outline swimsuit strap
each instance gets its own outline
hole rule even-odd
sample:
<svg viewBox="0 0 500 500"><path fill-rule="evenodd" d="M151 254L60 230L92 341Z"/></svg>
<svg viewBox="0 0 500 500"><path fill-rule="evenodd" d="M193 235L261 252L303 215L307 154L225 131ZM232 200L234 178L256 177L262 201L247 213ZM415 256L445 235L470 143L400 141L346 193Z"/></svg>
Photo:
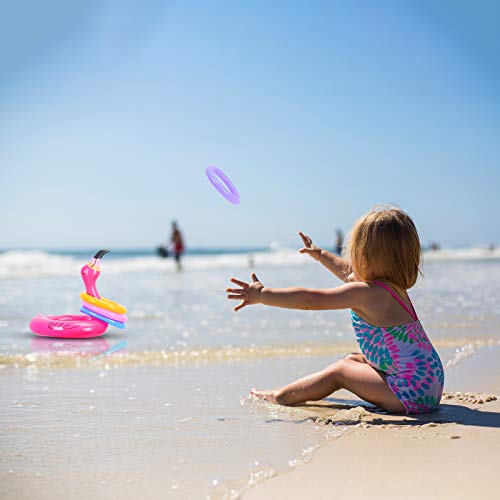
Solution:
<svg viewBox="0 0 500 500"><path fill-rule="evenodd" d="M396 299L399 304L409 313L412 318L417 322L418 318L410 298L408 297L411 307L411 311L410 309L407 305L389 286L382 282L378 281L373 281L373 284L377 285L383 288L392 295L394 299Z"/></svg>

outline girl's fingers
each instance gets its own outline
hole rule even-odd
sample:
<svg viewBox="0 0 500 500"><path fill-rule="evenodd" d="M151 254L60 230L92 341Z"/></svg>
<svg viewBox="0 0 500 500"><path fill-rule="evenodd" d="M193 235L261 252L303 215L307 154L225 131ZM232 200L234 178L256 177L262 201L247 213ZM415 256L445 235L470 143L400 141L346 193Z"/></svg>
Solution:
<svg viewBox="0 0 500 500"><path fill-rule="evenodd" d="M303 248L298 251L301 253L308 253L308 255L311 251L311 249L307 248Z"/></svg>
<svg viewBox="0 0 500 500"><path fill-rule="evenodd" d="M227 296L228 299L237 300L245 300L246 298L245 296L240 294L236 295L237 294L231 294Z"/></svg>
<svg viewBox="0 0 500 500"><path fill-rule="evenodd" d="M252 277L253 282L260 282L260 281L257 277L255 273L252 273L251 277Z"/></svg>
<svg viewBox="0 0 500 500"><path fill-rule="evenodd" d="M247 302L245 300L240 303L240 304L235 307L234 306L234 311L236 312L238 311L247 305Z"/></svg>
<svg viewBox="0 0 500 500"><path fill-rule="evenodd" d="M230 279L231 282L236 284L240 286L245 289L246 289L250 286L246 283L233 278Z"/></svg>
<svg viewBox="0 0 500 500"><path fill-rule="evenodd" d="M311 247L312 245L312 239L308 236L301 232L299 233L301 236L305 246L307 247Z"/></svg>
<svg viewBox="0 0 500 500"><path fill-rule="evenodd" d="M305 246L307 246L308 245L307 240L307 238L305 234L299 231L299 233L298 233L300 236Z"/></svg>
<svg viewBox="0 0 500 500"><path fill-rule="evenodd" d="M228 293L233 293L240 294L244 292L245 290L246 289L238 288L240 289L235 289L227 288L226 291Z"/></svg>

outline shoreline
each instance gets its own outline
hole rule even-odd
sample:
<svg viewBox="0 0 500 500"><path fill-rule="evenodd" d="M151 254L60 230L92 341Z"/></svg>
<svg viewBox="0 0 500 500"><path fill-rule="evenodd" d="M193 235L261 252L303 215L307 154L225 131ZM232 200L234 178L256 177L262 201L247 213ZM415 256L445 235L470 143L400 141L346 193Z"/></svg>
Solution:
<svg viewBox="0 0 500 500"><path fill-rule="evenodd" d="M209 492L213 498L243 497L262 498L311 496L311 484L317 485L313 498L332 498L332 490L341 497L401 498L401 488L411 487L421 497L422 474L427 474L431 483L444 483L438 496L432 496L434 490L424 490L429 498L445 498L455 489L455 473L471 483L463 499L479 492L485 495L492 484L499 487L492 469L496 466L494 451L500 444L500 401L491 395L500 395L499 345L495 342L464 357L464 350L449 351L449 368L446 373L446 392L439 411L419 416L391 415L357 399L346 391L338 391L333 397L291 408L273 405L260 401L239 400L240 390L249 378L243 372L257 365L239 360L241 379L225 387L229 397L221 402L205 391L207 372L214 387L221 387L235 363L189 363L171 364L168 373L159 365L149 362L133 369L112 362L113 357L90 364L88 369L53 370L33 362L24 367L2 370L3 379L10 387L3 413L5 420L3 473L4 495L30 499L29 490L37 488L39 498L101 498L107 491L125 498L135 498L147 484L149 498L181 494L186 498L198 498L208 486L208 476L193 487L188 471L199 467L200 454L211 461L211 479L217 480L218 487ZM269 379L271 373L281 372L280 379L287 380L294 373L308 373L319 360L317 356L294 358L286 356L259 359L257 384ZM247 428L253 432L243 460L229 459L235 444L244 443ZM168 380L184 380L182 391L174 391ZM221 440L229 447L215 459L214 452ZM176 442L184 463L178 464L178 452L171 454L171 442ZM467 469L469 456L473 456L478 472ZM136 458L134 467L122 459L132 452ZM389 476L396 484L391 491L384 483ZM157 456L157 463L153 466L142 457ZM62 475L67 464L71 464L71 478ZM475 392L478 388L491 394L481 396ZM399 470L396 480L387 471ZM190 451L198 438L195 455ZM63 449L65 458L64 465L59 459ZM450 393L459 388L470 392ZM186 399L185 390L195 397ZM106 448L112 455L103 455Z"/></svg>
<svg viewBox="0 0 500 500"><path fill-rule="evenodd" d="M438 412L417 416L378 415L364 411L358 412L360 422L352 424L352 430L317 450L311 461L257 485L242 496L246 499L254 500L284 497L297 500L313 494L315 499L331 499L333 495L337 497L399 499L403 496L408 499L476 498L490 496L492 490L500 491L500 482L497 451L500 446L500 400L497 396L474 393L446 393ZM341 410L345 417L322 417L328 424L349 423L345 420L353 410Z"/></svg>
<svg viewBox="0 0 500 500"><path fill-rule="evenodd" d="M489 498L492 491L500 491L499 461L497 451L500 447L500 368L497 363L500 348L494 347L474 356L463 358L446 372L445 390L438 411L422 415L392 415L375 412L370 408L349 405L352 395L344 390L335 395L348 398L343 400L328 398L320 403L307 403L301 408L302 412L327 425L340 426L347 430L338 437L328 441L313 454L311 460L254 486L243 494L244 499L255 500L284 497L296 500L313 495L315 499L350 498L419 499L453 499Z"/></svg>
<svg viewBox="0 0 500 500"><path fill-rule="evenodd" d="M136 351L127 349L99 359L102 363L116 368L121 367L147 365L155 366L164 365L222 363L227 362L236 363L259 359L312 357L343 355L359 349L355 342L344 341L333 343L321 343L309 342L290 344L238 345L222 347L208 347ZM117 336L111 341L111 336L86 339L59 339L52 337L42 337L29 335L32 352L7 354L0 353L0 369L26 369L32 367L43 369L71 368L82 369L90 367L89 360L106 352L111 346L106 340L115 345L121 337ZM447 371L468 358L488 348L500 348L500 340L490 336L483 338L438 338L432 344L440 350L455 349L453 356L442 363Z"/></svg>

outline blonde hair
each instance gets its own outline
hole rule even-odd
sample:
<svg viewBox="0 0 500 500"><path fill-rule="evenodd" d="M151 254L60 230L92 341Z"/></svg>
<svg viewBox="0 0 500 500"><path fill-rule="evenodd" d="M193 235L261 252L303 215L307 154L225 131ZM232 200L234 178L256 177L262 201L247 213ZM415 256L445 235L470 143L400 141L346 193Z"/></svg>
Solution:
<svg viewBox="0 0 500 500"><path fill-rule="evenodd" d="M399 208L390 206L391 207L376 207L356 221L352 229L347 250L349 252L354 272L363 281L385 280L404 290L411 288L417 281L418 276L422 274L420 268L422 252L419 237L415 226L409 215Z"/></svg>

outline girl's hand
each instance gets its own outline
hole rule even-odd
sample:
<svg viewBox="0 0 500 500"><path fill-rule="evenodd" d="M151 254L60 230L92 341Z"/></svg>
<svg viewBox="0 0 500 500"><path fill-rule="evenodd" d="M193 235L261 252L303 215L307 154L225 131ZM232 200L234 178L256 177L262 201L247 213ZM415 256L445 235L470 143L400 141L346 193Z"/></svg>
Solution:
<svg viewBox="0 0 500 500"><path fill-rule="evenodd" d="M251 284L232 278L229 280L233 283L241 287L242 288L235 289L227 288L226 291L228 294L228 299L237 300L241 300L240 304L233 308L235 312L248 305L260 303L261 292L264 287L257 277L255 273L252 273L252 283Z"/></svg>
<svg viewBox="0 0 500 500"><path fill-rule="evenodd" d="M310 237L299 231L298 233L300 236L304 244L303 248L299 250L300 253L309 255L316 260L319 261L321 255L322 249L314 245Z"/></svg>

